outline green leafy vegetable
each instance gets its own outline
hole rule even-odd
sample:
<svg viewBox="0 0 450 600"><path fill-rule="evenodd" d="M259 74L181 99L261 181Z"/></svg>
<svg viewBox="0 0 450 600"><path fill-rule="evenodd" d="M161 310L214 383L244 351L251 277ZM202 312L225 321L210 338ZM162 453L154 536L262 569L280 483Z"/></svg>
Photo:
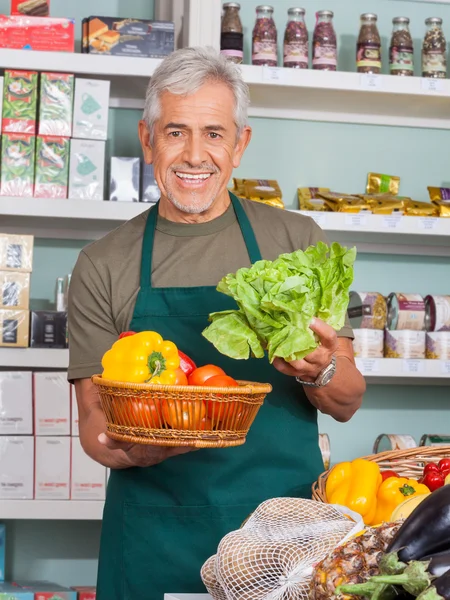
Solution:
<svg viewBox="0 0 450 600"><path fill-rule="evenodd" d="M318 340L309 326L313 317L318 317L338 331L344 326L349 297L349 289L353 280L353 266L356 256L356 248L348 250L334 242L330 248L321 241L315 246L311 246L305 251L297 251L291 254L284 254L274 261L258 261L249 268L243 268L223 278L217 287L218 291L235 299L239 309L210 314L211 325L202 333L221 353L235 359L248 359L250 354L261 359L266 349L271 363L277 356L289 361L302 359L318 347Z"/></svg>

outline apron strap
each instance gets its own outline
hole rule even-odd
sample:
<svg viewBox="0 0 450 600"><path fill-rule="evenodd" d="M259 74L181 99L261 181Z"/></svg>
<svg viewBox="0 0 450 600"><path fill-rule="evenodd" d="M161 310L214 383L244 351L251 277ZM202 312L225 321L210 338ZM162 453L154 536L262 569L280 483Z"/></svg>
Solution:
<svg viewBox="0 0 450 600"><path fill-rule="evenodd" d="M152 209L150 209L145 229L142 247L142 257L141 262L140 285L141 289L152 287L151 281L152 265L153 248L159 210L159 200ZM251 224L238 198L234 194L229 193L231 202L245 243L250 260L252 264L262 259L259 247Z"/></svg>

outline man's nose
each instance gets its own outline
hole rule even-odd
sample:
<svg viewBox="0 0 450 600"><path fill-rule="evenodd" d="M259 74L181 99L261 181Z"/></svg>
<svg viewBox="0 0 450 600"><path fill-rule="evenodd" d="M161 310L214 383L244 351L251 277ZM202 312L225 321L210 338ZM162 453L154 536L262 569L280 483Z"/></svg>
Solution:
<svg viewBox="0 0 450 600"><path fill-rule="evenodd" d="M208 156L206 152L205 143L204 139L202 134L192 134L187 140L184 151L183 155L183 159L190 164L195 167L200 165L208 160Z"/></svg>

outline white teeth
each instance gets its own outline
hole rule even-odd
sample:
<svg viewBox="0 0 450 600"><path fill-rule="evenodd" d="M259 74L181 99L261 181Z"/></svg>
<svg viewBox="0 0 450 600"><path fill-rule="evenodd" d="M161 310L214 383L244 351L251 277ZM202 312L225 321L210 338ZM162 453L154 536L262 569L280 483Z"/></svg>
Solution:
<svg viewBox="0 0 450 600"><path fill-rule="evenodd" d="M180 178L182 179L195 180L204 180L208 179L211 175L210 173L204 174L200 174L196 175L192 174L177 172L176 171L176 175Z"/></svg>

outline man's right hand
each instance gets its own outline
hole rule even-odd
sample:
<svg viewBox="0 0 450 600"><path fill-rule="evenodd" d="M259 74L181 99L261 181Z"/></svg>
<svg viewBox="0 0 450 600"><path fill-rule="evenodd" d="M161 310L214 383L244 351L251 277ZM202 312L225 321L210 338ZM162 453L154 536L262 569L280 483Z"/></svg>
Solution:
<svg viewBox="0 0 450 600"><path fill-rule="evenodd" d="M163 447L119 442L109 438L104 432L98 436L98 440L101 445L112 451L119 451L121 458L118 463L122 463L122 458L130 464L123 464L122 468L133 467L149 467L160 463L169 458L195 450L195 448L189 447Z"/></svg>

